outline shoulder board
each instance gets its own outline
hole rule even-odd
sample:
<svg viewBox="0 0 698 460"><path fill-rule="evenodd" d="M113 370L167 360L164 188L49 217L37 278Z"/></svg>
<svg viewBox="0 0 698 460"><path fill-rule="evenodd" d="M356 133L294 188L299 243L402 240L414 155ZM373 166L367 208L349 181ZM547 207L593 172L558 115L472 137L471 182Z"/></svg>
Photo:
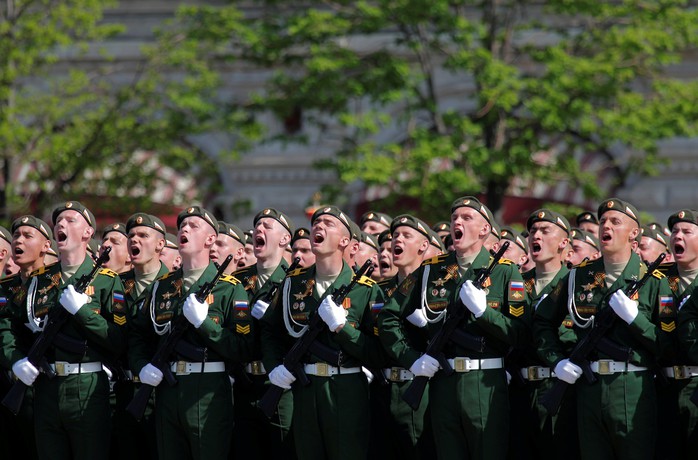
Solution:
<svg viewBox="0 0 698 460"><path fill-rule="evenodd" d="M658 270L665 274L665 275L672 269L675 264L676 263L670 262L668 263L664 263L660 264L660 265L657 270Z"/></svg>
<svg viewBox="0 0 698 460"><path fill-rule="evenodd" d="M172 272L169 272L163 275L159 278L156 280L163 280L168 278L172 276L176 271Z"/></svg>
<svg viewBox="0 0 698 460"><path fill-rule="evenodd" d="M302 268L298 268L287 274L286 276L291 277L300 275L307 272L308 271L308 267L304 268L300 267Z"/></svg>
<svg viewBox="0 0 698 460"><path fill-rule="evenodd" d="M449 254L441 254L429 259L423 261L421 265L428 265L435 264L443 262L447 259L448 255Z"/></svg>
<svg viewBox="0 0 698 460"><path fill-rule="evenodd" d="M218 279L223 282L227 282L231 284L236 285L240 283L240 281L235 277L229 274L224 274Z"/></svg>
<svg viewBox="0 0 698 460"><path fill-rule="evenodd" d="M59 262L55 262L55 263L41 267L31 273L30 272L30 276L35 276L40 275L45 273L51 268L55 266Z"/></svg>
<svg viewBox="0 0 698 460"><path fill-rule="evenodd" d="M377 283L379 287L384 287L390 284L392 280L392 278L388 278L388 279L383 280Z"/></svg>
<svg viewBox="0 0 698 460"><path fill-rule="evenodd" d="M103 268L99 270L99 274L101 275L105 275L113 278L117 276L118 276L118 274L112 270L111 270L107 268Z"/></svg>
<svg viewBox="0 0 698 460"><path fill-rule="evenodd" d="M513 263L513 261L509 259L503 258L501 258L498 263L501 264L508 265L512 265Z"/></svg>
<svg viewBox="0 0 698 460"><path fill-rule="evenodd" d="M240 279L244 277L248 271L250 271L253 266L254 268L254 264L250 266L246 267L240 269L233 272L232 271L232 275Z"/></svg>
<svg viewBox="0 0 698 460"><path fill-rule="evenodd" d="M653 276L658 279L666 278L666 275L663 273L658 269L657 269L653 271L652 276Z"/></svg>
<svg viewBox="0 0 698 460"><path fill-rule="evenodd" d="M366 276L362 276L357 282L359 284L361 284L369 287L374 285L375 284L376 284L375 280L371 279L371 278Z"/></svg>
<svg viewBox="0 0 698 460"><path fill-rule="evenodd" d="M16 281L16 279L21 275L18 273L8 277L4 278L0 280L0 284L5 284Z"/></svg>
<svg viewBox="0 0 698 460"><path fill-rule="evenodd" d="M590 264L591 261L587 259L585 259L579 264L574 266L574 268L582 268Z"/></svg>

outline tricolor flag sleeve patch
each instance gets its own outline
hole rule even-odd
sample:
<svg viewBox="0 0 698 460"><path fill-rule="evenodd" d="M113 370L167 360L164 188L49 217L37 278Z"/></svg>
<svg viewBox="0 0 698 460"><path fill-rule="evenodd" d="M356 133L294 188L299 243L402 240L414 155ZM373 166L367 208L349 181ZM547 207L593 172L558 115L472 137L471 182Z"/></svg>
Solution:
<svg viewBox="0 0 698 460"><path fill-rule="evenodd" d="M662 316L672 315L674 311L674 301L673 296L659 296L659 314Z"/></svg>
<svg viewBox="0 0 698 460"><path fill-rule="evenodd" d="M238 311L241 310L245 310L249 309L249 305L248 301L242 300L236 300L234 303L234 309Z"/></svg>
<svg viewBox="0 0 698 460"><path fill-rule="evenodd" d="M516 301L520 301L524 300L524 295L525 289L523 281L511 281L509 288L509 300Z"/></svg>
<svg viewBox="0 0 698 460"><path fill-rule="evenodd" d="M125 298L123 293L115 291L113 295L113 299L115 303L123 303L125 302Z"/></svg>
<svg viewBox="0 0 698 460"><path fill-rule="evenodd" d="M383 308L384 304L384 303L380 302L382 303L375 303L371 305L371 311L375 314L376 314Z"/></svg>
<svg viewBox="0 0 698 460"><path fill-rule="evenodd" d="M6 306L8 302L8 301L7 297L3 296L0 296L0 308L2 308Z"/></svg>

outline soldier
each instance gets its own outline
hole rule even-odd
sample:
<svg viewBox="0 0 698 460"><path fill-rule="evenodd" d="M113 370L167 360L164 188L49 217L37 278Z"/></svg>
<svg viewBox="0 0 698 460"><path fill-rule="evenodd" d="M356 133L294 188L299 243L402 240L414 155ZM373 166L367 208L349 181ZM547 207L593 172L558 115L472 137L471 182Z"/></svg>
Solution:
<svg viewBox="0 0 698 460"><path fill-rule="evenodd" d="M372 235L378 235L384 231L389 230L391 221L391 217L384 213L369 211L360 216L360 230Z"/></svg>
<svg viewBox="0 0 698 460"><path fill-rule="evenodd" d="M147 288L157 279L168 273L168 269L159 258L165 246L166 227L158 217L143 213L137 213L130 216L125 225L125 231L128 236L127 247L134 269L120 275L124 288L124 295L130 319L135 319L136 313L145 300ZM154 402L149 405L143 418L139 421L125 411L133 397L138 386L130 369L123 369L123 375L115 374L115 381L113 387L115 397L113 419L112 458L130 460L157 458L157 446L155 438ZM114 366L128 366L127 356L122 356Z"/></svg>
<svg viewBox="0 0 698 460"><path fill-rule="evenodd" d="M0 278L4 275L5 267L9 260L12 256L11 249L12 237L9 231L4 227L0 226Z"/></svg>
<svg viewBox="0 0 698 460"><path fill-rule="evenodd" d="M578 454L575 402L572 391L567 392L562 407L556 416L551 416L537 399L552 388L551 369L541 365L533 339L528 344L515 350L510 357L510 363L516 366L512 371L512 381L510 387L510 400L512 407L512 425L520 428L511 430L511 446L509 457L513 459L574 459ZM563 262L569 242L570 224L564 216L548 209L540 209L531 214L527 221L528 246L536 268L522 274L529 303L535 308L542 299L548 296L568 271ZM559 332L561 341L570 349L576 343L570 321L562 326Z"/></svg>
<svg viewBox="0 0 698 460"><path fill-rule="evenodd" d="M35 271L30 278L26 301L17 310L21 316L15 319L26 324L36 334L42 331L48 315L56 314L55 309L65 309L70 316L59 332L61 340L50 347L46 355L48 362L57 375L53 380L39 374L38 370L25 356L25 350L18 348L4 351L14 362L12 369L17 378L29 386L34 385L34 407L35 429L39 458L62 458L85 459L106 458L109 447L110 430L109 383L102 363L122 352L126 344L125 311L122 285L116 273L108 269L101 269L84 293L77 292L73 284L93 269L93 262L87 255L87 245L95 231L94 215L79 202L69 201L53 210L52 216L57 243L60 254L60 263Z"/></svg>
<svg viewBox="0 0 698 460"><path fill-rule="evenodd" d="M256 258L254 254L254 248L253 241L252 230L244 232L246 237L245 242L245 251L243 257L239 260L238 265L238 269L249 267L256 264Z"/></svg>
<svg viewBox="0 0 698 460"><path fill-rule="evenodd" d="M496 222L492 213L486 208L489 215L489 220L491 223L491 231L489 236L485 241L484 246L487 251L495 251L499 244L501 237L501 227Z"/></svg>
<svg viewBox="0 0 698 460"><path fill-rule="evenodd" d="M428 395L424 396L417 410L413 412L411 408L403 401L402 396L413 379L413 373L400 365L396 360L387 360L382 371L389 385L384 385L374 382L371 387L371 397L373 416L372 423L380 422L381 430L372 430L372 446L371 453L373 458L390 458L413 459L433 457L434 449L428 411ZM379 284L387 297L395 296L401 299L404 295L404 290L400 286L421 264L430 246L431 229L421 220L410 215L400 215L392 221L391 226L394 263L398 270L397 275ZM412 341L425 346L422 329L427 323L426 318L416 313L403 320L403 326ZM433 236L441 243L437 235Z"/></svg>
<svg viewBox="0 0 698 460"><path fill-rule="evenodd" d="M589 211L584 211L576 216L576 227L593 235L594 237L599 238L599 221L593 212Z"/></svg>
<svg viewBox="0 0 698 460"><path fill-rule="evenodd" d="M179 253L179 243L176 235L170 233L166 233L165 242L165 246L160 254L160 259L171 273L177 270L181 267L181 257Z"/></svg>
<svg viewBox="0 0 698 460"><path fill-rule="evenodd" d="M661 253L668 254L669 252L669 238L662 231L662 227L655 223L656 224L643 225L641 229L641 240L637 249L636 252L645 263L650 263L656 259Z"/></svg>
<svg viewBox="0 0 698 460"><path fill-rule="evenodd" d="M657 328L652 322L654 313L660 306L671 307L673 300L665 277L657 271L637 294L629 299L624 291L629 283L644 276L646 267L632 250L632 243L639 234L640 223L637 210L630 204L615 197L602 202L598 211L602 258L580 264L559 282L553 292L539 303L534 320L534 331L537 341L539 358L555 372L557 378L569 384L576 384L580 450L582 459L614 458L629 459L653 458L656 437L656 400L653 374L650 370L657 358ZM632 351L628 362L615 361L603 352L595 350L590 357L591 368L598 380L593 384L581 378L582 369L569 360L567 349L559 336L559 327L569 311L580 341L588 333L593 320L592 316L605 308L612 308L617 317L605 338L621 347L629 347Z"/></svg>
<svg viewBox="0 0 698 460"><path fill-rule="evenodd" d="M568 253L566 260L568 267L581 264L585 260L592 261L597 259L602 256L598 248L600 247L598 239L593 234L577 228L573 228L571 232L571 249Z"/></svg>
<svg viewBox="0 0 698 460"><path fill-rule="evenodd" d="M514 262L519 268L525 265L528 260L529 246L525 238L522 237L520 233L516 232L513 228L505 226L500 230L501 239L504 240L510 241L510 245L504 255L508 259ZM498 245L495 249L499 249Z"/></svg>
<svg viewBox="0 0 698 460"><path fill-rule="evenodd" d="M239 361L249 355L251 341L249 316L237 314L249 310L246 294L237 280L231 275L223 275L205 300L200 303L195 294L204 284L212 281L217 272L215 265L209 259L210 250L217 237L218 223L210 212L198 206L192 206L181 212L177 218L179 249L182 259L182 267L161 277L148 288L145 301L133 320L129 346L129 362L134 373L138 373L141 383L155 387L155 416L158 456L164 459L227 459L233 428L231 381L228 376L225 361ZM189 324L172 357L171 370L177 381L177 385L162 384L163 372L149 362L156 352L155 345L166 341L174 320L183 315Z"/></svg>
<svg viewBox="0 0 698 460"><path fill-rule="evenodd" d="M476 198L467 196L454 201L451 208L451 231L455 252L428 260L403 283L404 300L390 299L379 316L380 338L392 358L416 375L430 378L429 391L431 418L438 458L460 458L465 455L472 459L502 459L506 455L509 426L509 408L506 373L503 367L503 357L509 348L530 336L528 324L530 313L526 304L522 278L512 261L501 260L484 283L482 289L477 289L472 282L480 271L489 265L490 255L483 244L491 233L490 214ZM439 371L439 363L417 344L409 341L402 321L421 309L427 323L425 332L430 338L442 327L446 312L458 308L468 308L458 328L465 332L485 339L486 347L482 352L451 343L442 351L455 371L451 376Z"/></svg>
<svg viewBox="0 0 698 460"><path fill-rule="evenodd" d="M698 354L696 348L696 324L698 324L698 305L693 294L696 288L698 271L698 210L682 209L669 216L668 225L671 230L670 245L676 262L662 268L666 275L670 287L673 293L673 308L662 305L657 313L662 341L660 361L662 376L657 379L659 440L656 459L685 459L692 458L698 448L698 408L690 399L698 386Z"/></svg>
<svg viewBox="0 0 698 460"><path fill-rule="evenodd" d="M389 229L379 235L379 240L380 249L379 262L380 276L382 280L393 278L397 273L397 268L393 263L392 244L392 235Z"/></svg>
<svg viewBox="0 0 698 460"><path fill-rule="evenodd" d="M5 395L12 385L12 380L5 378L9 375L13 360L13 353L26 354L33 342L34 336L24 324L26 317L19 309L23 305L27 290L27 281L31 273L43 267L45 254L49 250L52 232L47 223L33 216L25 215L15 220L12 225L12 254L21 270L17 275L4 279L0 285L0 341L3 345L0 355L0 364L3 374L0 378L0 394ZM26 390L23 403L16 417L3 407L0 417L2 425L2 443L0 449L4 458L23 458L32 459L37 458L36 443L34 432L33 397L33 387Z"/></svg>
<svg viewBox="0 0 698 460"><path fill-rule="evenodd" d="M349 222L351 230L351 240L349 245L345 248L343 256L344 256L344 259L352 270L356 271L357 267L356 256L359 250L361 237L360 236L361 231L358 226L353 220L349 219Z"/></svg>
<svg viewBox="0 0 698 460"><path fill-rule="evenodd" d="M246 238L241 229L234 225L222 221L218 221L219 229L218 236L216 241L212 247L210 253L210 257L211 261L220 264L226 259L228 255L232 255L233 259L226 270L226 274L230 274L237 270L238 263L243 256L245 249L245 242Z"/></svg>
<svg viewBox="0 0 698 460"><path fill-rule="evenodd" d="M44 257L44 265L50 265L54 263L58 262L58 250L56 240L51 238L50 243L50 247L45 256Z"/></svg>
<svg viewBox="0 0 698 460"><path fill-rule="evenodd" d="M450 222L446 221L440 221L435 224L432 228L439 236L442 240L443 241L445 237L450 235Z"/></svg>
<svg viewBox="0 0 698 460"><path fill-rule="evenodd" d="M362 231L360 234L360 240L359 249L357 252L355 259L355 263L357 267L362 267L366 260L371 260L374 267L378 267L379 250L377 237L371 234ZM380 274L376 272L373 278L376 279Z"/></svg>
<svg viewBox="0 0 698 460"><path fill-rule="evenodd" d="M432 229L428 229L429 235L429 240L430 244L429 247L424 255L424 260L429 259L445 253L447 252L443 242L436 232Z"/></svg>
<svg viewBox="0 0 698 460"><path fill-rule="evenodd" d="M114 223L107 226L103 229L101 243L99 247L99 256L107 247L111 247L111 251L109 255L109 259L104 266L119 274L127 272L132 269L130 257L128 250L128 237L126 227L124 223Z"/></svg>
<svg viewBox="0 0 698 460"><path fill-rule="evenodd" d="M270 303L269 294L283 281L288 264L283 258L283 254L290 241L294 228L293 224L286 214L272 208L268 208L259 212L255 217L253 238L256 263L235 273L247 293L249 304L254 306L250 314L256 319L252 323L251 335L254 340L254 347L248 360L242 363L242 369L238 369L234 386L235 412L235 430L233 438L233 449L235 458L243 459L248 458L293 458L294 448L290 432L293 409L293 399L287 394L279 404L279 408L272 421L266 417L257 404L268 388L268 372L262 362L262 350L260 346L260 333L258 320L262 318Z"/></svg>
<svg viewBox="0 0 698 460"><path fill-rule="evenodd" d="M362 277L339 306L333 301L333 293L339 288L350 283L354 274L342 256L350 243L352 228L349 218L340 210L332 205L317 209L311 220L311 244L316 257L316 264L310 268L297 270L286 279L278 297L262 320L264 366L271 370L269 377L272 384L292 391L294 404L293 421L293 433L298 457L305 459L366 459L369 439L369 412L368 381L362 370L362 364L372 367L381 351L374 334L371 311L383 303L382 291L369 277ZM332 362L323 361L311 353L304 365L304 371L310 381L310 385L291 384L297 379L282 363L284 357L297 338L304 333L310 317L317 313L327 326L315 339L327 349L327 355L336 355Z"/></svg>
<svg viewBox="0 0 698 460"><path fill-rule="evenodd" d="M311 248L309 232L308 228L297 228L291 240L292 251L293 249L292 258L300 258L299 266L305 268L309 267L315 263L315 256L312 252Z"/></svg>

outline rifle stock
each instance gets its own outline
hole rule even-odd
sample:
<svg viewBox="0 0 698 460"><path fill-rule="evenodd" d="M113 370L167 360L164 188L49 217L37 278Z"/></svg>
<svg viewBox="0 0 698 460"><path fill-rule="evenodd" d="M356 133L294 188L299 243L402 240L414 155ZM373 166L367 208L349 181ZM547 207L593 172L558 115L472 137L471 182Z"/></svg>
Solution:
<svg viewBox="0 0 698 460"><path fill-rule="evenodd" d="M455 331L467 312L467 308L460 301L450 305L445 319L441 327L428 343L425 353L439 361L442 370L447 376L454 372L442 351L445 346L454 336ZM430 377L422 376L415 376L410 385L403 394L403 400L414 410L418 409ZM480 289L501 259L509 246L509 241L505 241L496 253L488 267L480 271L473 282L474 286ZM481 352L485 348L484 338L473 343ZM463 334L455 334L459 343L464 343L462 336L467 333L463 330Z"/></svg>
<svg viewBox="0 0 698 460"><path fill-rule="evenodd" d="M310 319L307 330L299 337L283 359L283 365L298 379L301 384L306 385L310 383L303 370L302 361L303 356L311 349L313 343L325 326L319 314L315 312ZM271 418L279 403L285 389L272 384L259 401L258 405L265 415L269 418ZM359 280L364 276L370 276L373 269L372 261L368 260L355 275L349 284L343 286L334 292L333 299L336 304L340 305Z"/></svg>
<svg viewBox="0 0 698 460"><path fill-rule="evenodd" d="M60 330L71 316L60 304L52 308L42 331L32 345L27 354L27 358L37 369L41 369L50 379L56 376L55 372L49 365L45 357L46 353L53 343ZM15 415L19 412L23 401L27 386L20 380L16 380L1 402ZM75 290L80 293L84 293L95 277L98 271L109 259L110 247L106 247L89 273L81 277L74 285Z"/></svg>
<svg viewBox="0 0 698 460"><path fill-rule="evenodd" d="M159 369L163 374L163 378L169 386L174 386L177 382L170 368L169 361L170 356L175 352L178 343L183 335L189 328L189 322L184 315L181 314L172 321L169 334L151 359L150 364ZM141 383L132 400L125 409L126 411L139 421L145 412L148 402L155 387L144 383ZM232 255L229 255L219 267L215 277L210 281L203 284L195 294L196 299L200 302L204 302L219 280L232 260Z"/></svg>
<svg viewBox="0 0 698 460"><path fill-rule="evenodd" d="M583 370L585 377L589 383L593 383L598 379L592 373L588 356L594 349L602 349L602 352L611 352L610 356L615 359L614 355L626 358L626 363L632 351L628 348L620 347L605 337L606 333L610 330L618 317L610 306L597 313L591 331L576 344L569 356L569 361L578 366ZM558 378L552 388L540 397L540 402L552 416L557 414L561 405L567 388L570 384ZM663 252L648 268L647 272L642 278L631 283L625 291L628 297L634 296L649 279L662 262L666 256Z"/></svg>

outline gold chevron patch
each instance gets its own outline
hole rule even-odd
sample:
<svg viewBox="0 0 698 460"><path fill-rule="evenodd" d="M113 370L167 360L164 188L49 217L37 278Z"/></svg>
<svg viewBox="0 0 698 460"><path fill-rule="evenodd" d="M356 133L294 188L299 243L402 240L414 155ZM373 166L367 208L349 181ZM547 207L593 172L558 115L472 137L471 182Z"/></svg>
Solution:
<svg viewBox="0 0 698 460"><path fill-rule="evenodd" d="M375 336L378 336L379 334L378 327L373 326L375 327L373 327L373 332Z"/></svg>
<svg viewBox="0 0 698 460"><path fill-rule="evenodd" d="M113 319L115 324L122 326L126 324L126 319L125 315L114 315Z"/></svg>
<svg viewBox="0 0 698 460"><path fill-rule="evenodd" d="M672 321L669 323L660 322L662 331L667 332L672 332L676 329L676 325L674 321Z"/></svg>
<svg viewBox="0 0 698 460"><path fill-rule="evenodd" d="M509 311L512 316L517 317L522 316L524 312L524 307L522 306L516 308L510 305Z"/></svg>
<svg viewBox="0 0 698 460"><path fill-rule="evenodd" d="M239 324L237 324L236 327L236 331L237 333L245 335L250 333L251 329L250 330L250 325L243 326Z"/></svg>

